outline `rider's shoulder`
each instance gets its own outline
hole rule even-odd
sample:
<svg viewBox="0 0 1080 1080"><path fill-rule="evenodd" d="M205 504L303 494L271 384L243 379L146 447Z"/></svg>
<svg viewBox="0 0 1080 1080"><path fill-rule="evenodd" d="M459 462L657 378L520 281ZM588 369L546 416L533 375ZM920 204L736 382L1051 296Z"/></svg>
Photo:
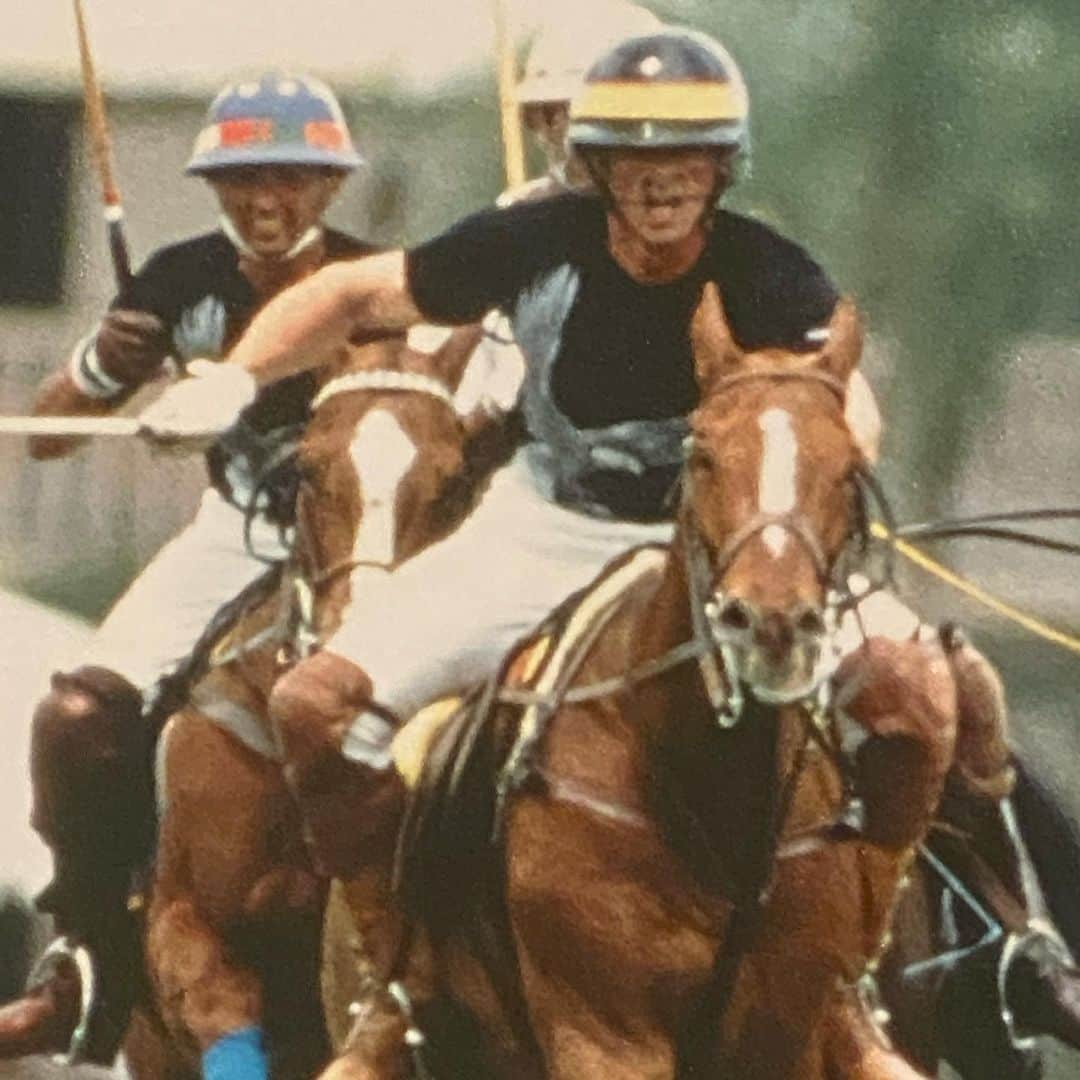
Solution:
<svg viewBox="0 0 1080 1080"><path fill-rule="evenodd" d="M737 336L745 348L776 344L799 350L812 347L817 338L810 335L828 319L839 296L836 286L822 266L814 260L802 246L756 218L725 211L717 214L713 230L712 271L724 297Z"/></svg>
<svg viewBox="0 0 1080 1080"><path fill-rule="evenodd" d="M712 233L712 257L718 281L734 285L741 284L754 292L808 294L830 305L835 299L835 287L825 268L801 245L758 218L730 211L718 211Z"/></svg>
<svg viewBox="0 0 1080 1080"><path fill-rule="evenodd" d="M547 175L532 179L514 187L506 189L496 200L496 207L504 208L524 202L531 202L543 199L547 199L567 193L569 189L552 176Z"/></svg>
<svg viewBox="0 0 1080 1080"><path fill-rule="evenodd" d="M592 193L564 189L549 196L520 200L509 205L483 210L489 230L516 236L535 250L563 251L568 245L572 248L592 238L602 237L604 233L605 212L602 200Z"/></svg>
<svg viewBox="0 0 1080 1080"><path fill-rule="evenodd" d="M519 198L509 202L499 201L495 207L479 212L492 220L507 223L521 223L522 227L537 227L558 223L575 224L589 218L598 218L602 220L604 212L602 200L594 193L563 188L545 195L537 195L531 198Z"/></svg>
<svg viewBox="0 0 1080 1080"><path fill-rule="evenodd" d="M430 247L455 249L458 244L477 246L481 250L509 250L521 255L529 264L544 263L568 253L584 243L602 228L604 217L603 205L598 197L567 190L551 197L520 201L507 206L488 206L461 219L428 244L419 245L421 249Z"/></svg>
<svg viewBox="0 0 1080 1080"><path fill-rule="evenodd" d="M784 235L777 229L756 217L728 210L717 210L713 233L718 251L740 259L750 258L759 261L809 267L818 265L803 246Z"/></svg>
<svg viewBox="0 0 1080 1080"><path fill-rule="evenodd" d="M182 272L189 269L200 269L234 257L234 247L221 230L212 230L164 245L151 253L137 273L140 277L150 273Z"/></svg>

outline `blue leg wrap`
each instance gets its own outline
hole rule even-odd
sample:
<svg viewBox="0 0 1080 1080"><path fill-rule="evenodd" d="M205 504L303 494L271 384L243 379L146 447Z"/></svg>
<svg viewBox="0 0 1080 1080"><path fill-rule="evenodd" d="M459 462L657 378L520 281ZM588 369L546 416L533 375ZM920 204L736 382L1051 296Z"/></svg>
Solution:
<svg viewBox="0 0 1080 1080"><path fill-rule="evenodd" d="M269 1080L268 1059L264 1048L261 1027L252 1026L228 1034L220 1038L205 1051L202 1057L202 1070L203 1080Z"/></svg>

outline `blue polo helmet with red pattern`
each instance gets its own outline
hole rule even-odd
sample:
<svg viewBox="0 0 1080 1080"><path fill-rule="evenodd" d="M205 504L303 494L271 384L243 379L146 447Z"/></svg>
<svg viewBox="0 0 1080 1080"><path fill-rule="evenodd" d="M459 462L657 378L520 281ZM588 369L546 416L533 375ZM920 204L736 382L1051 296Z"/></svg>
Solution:
<svg viewBox="0 0 1080 1080"><path fill-rule="evenodd" d="M314 77L273 72L254 79L230 83L219 92L209 109L185 170L188 175L207 175L230 168L261 165L300 165L350 171L364 163L354 146L340 105L332 89Z"/></svg>

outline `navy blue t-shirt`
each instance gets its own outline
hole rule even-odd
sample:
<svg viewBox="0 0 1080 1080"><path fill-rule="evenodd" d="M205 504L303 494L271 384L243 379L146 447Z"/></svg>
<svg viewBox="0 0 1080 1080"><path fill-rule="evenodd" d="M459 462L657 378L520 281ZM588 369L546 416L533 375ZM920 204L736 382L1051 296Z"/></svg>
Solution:
<svg viewBox="0 0 1080 1080"><path fill-rule="evenodd" d="M238 251L222 231L214 231L163 248L154 253L110 306L149 312L161 318L171 335L177 352L185 358L223 356L247 327L261 305L250 282L240 270ZM244 412L244 421L255 431L266 432L304 422L316 385L315 373L306 372L282 380L262 389L255 403ZM324 230L325 262L364 257L381 249L335 230Z"/></svg>
<svg viewBox="0 0 1080 1080"><path fill-rule="evenodd" d="M512 313L517 298L534 283L563 264L576 269L580 287L564 325L551 385L559 408L580 428L600 427L631 419L660 419L688 415L698 400L689 330L705 282L717 284L733 334L744 349L773 346L805 351L821 344L806 334L828 322L839 294L821 267L800 247L753 218L718 210L703 253L688 273L668 284L643 284L630 277L608 252L605 205L598 195L571 193L483 212L467 217L439 236L407 252L408 281L412 296L425 318L437 323L458 324L473 322L494 306Z"/></svg>

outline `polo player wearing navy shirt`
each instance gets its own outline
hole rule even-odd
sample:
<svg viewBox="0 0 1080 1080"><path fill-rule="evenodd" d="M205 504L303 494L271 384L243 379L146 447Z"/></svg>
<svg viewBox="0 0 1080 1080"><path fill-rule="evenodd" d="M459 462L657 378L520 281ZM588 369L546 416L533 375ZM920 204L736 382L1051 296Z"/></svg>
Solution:
<svg viewBox="0 0 1080 1080"><path fill-rule="evenodd" d="M97 988L74 1057L110 1061L126 1026L127 1009L139 978L135 928L126 903L133 872L151 851L155 818L144 712L151 705L158 685L187 655L215 612L265 569L245 543L244 509L252 495L252 474L267 450L306 418L316 379L311 371L266 387L244 411L239 424L209 452L217 487L206 491L194 521L162 549L108 615L76 671L54 675L52 689L36 709L33 727L34 826L52 850L55 875L37 905L52 915L62 938L50 953L30 995L0 1011L0 1056L68 1049L91 981ZM266 300L331 261L368 256L375 247L322 225L322 216L349 173L362 164L331 88L314 78L275 73L226 86L212 103L186 171L211 186L222 210L218 229L156 251L114 300L94 330L77 345L66 367L44 380L34 410L45 415L98 415L115 410L172 358L196 370L225 355ZM260 510L251 530L259 555L280 554L278 523L287 520L291 505L284 490ZM35 458L56 457L75 449L73 440L40 437L30 444Z"/></svg>

